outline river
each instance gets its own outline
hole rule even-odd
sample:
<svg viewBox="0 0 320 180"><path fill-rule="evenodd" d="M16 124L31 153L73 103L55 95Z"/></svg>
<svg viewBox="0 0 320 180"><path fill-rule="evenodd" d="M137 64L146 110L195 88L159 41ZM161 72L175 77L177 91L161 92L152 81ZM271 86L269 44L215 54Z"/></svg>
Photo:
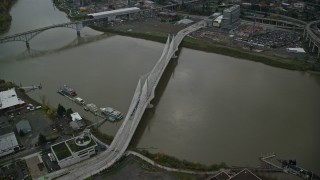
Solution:
<svg viewBox="0 0 320 180"><path fill-rule="evenodd" d="M153 152L161 152L183 159L208 164L224 162L230 165L243 166L254 166L259 165L258 158L261 154L275 152L279 158L290 159L296 159L301 166L314 171L320 174L320 156L319 130L320 124L320 76L316 74L281 69L250 61L233 58L225 56L182 48L178 59L171 62L165 72L156 91L156 97L153 103L155 107L146 111L131 144L135 147ZM86 28L81 33L82 38L77 38L75 30L62 28L45 31L30 41L31 50L27 51L23 42L13 42L0 45L0 78L27 86L42 83L43 90L30 92L29 95L40 102L44 101L54 107L59 103L76 111L94 121L98 120L78 106L56 93L57 89L64 84L68 84L76 89L79 95L88 103L92 102L100 107L110 106L126 113L139 78L150 71L160 56L164 44L133 38L105 34ZM13 34L54 24L63 23L69 21L64 13L57 10L49 0L19 0L11 9L12 25L7 35ZM99 129L106 134L114 135L123 121L116 123L105 123Z"/></svg>

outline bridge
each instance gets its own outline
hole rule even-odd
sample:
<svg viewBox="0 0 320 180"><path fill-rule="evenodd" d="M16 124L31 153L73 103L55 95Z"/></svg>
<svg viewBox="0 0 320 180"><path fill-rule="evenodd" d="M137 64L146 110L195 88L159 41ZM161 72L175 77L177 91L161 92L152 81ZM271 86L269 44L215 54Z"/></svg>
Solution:
<svg viewBox="0 0 320 180"><path fill-rule="evenodd" d="M39 34L47 30L55 28L59 28L61 27L74 29L77 31L77 35L80 36L80 32L83 28L87 26L92 25L97 22L104 22L111 18L111 16L123 17L127 15L128 19L135 18L150 17L154 17L156 13L165 9L177 7L183 5L178 3L179 4L175 4L158 7L149 9L142 10L135 12L123 12L119 14L114 15L112 14L108 17L93 19L88 19L80 21L77 21L59 24L54 25L45 27L16 34L8 36L2 37L0 37L0 44L15 41L21 41L26 43L26 46L29 50L30 46L29 41ZM200 0L191 0L189 1L183 2L183 4L189 4L193 3L200 2Z"/></svg>
<svg viewBox="0 0 320 180"><path fill-rule="evenodd" d="M319 59L320 55L320 38L313 32L312 27L313 26L318 25L316 24L320 24L320 20L316 21L315 21L308 23L310 24L307 24L303 34L307 41L308 39L309 41L309 48L312 44L312 52L314 52L316 46L318 51L317 56Z"/></svg>
<svg viewBox="0 0 320 180"><path fill-rule="evenodd" d="M154 67L144 79L140 78L124 121L119 129L112 142L107 150L87 160L66 168L60 170L47 175L45 178L50 179L56 178L69 180L76 179L83 179L98 173L103 170L110 167L120 159L124 154L128 146L146 108L151 106L150 102L154 98L157 85L165 69L172 57L174 57L179 45L185 36L194 31L206 26L205 21L201 21L178 32L176 36L168 37L161 56Z"/></svg>

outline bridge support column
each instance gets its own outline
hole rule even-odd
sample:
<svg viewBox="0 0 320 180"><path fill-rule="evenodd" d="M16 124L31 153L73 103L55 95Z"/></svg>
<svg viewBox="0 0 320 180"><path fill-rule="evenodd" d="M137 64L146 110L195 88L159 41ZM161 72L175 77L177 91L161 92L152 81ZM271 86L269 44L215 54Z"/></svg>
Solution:
<svg viewBox="0 0 320 180"><path fill-rule="evenodd" d="M309 46L307 47L310 47L311 43L311 37L309 41Z"/></svg>
<svg viewBox="0 0 320 180"><path fill-rule="evenodd" d="M29 42L26 42L26 46L29 50L30 48Z"/></svg>
<svg viewBox="0 0 320 180"><path fill-rule="evenodd" d="M150 109L154 107L150 102L147 106L148 109Z"/></svg>
<svg viewBox="0 0 320 180"><path fill-rule="evenodd" d="M77 31L77 36L80 37L80 31Z"/></svg>

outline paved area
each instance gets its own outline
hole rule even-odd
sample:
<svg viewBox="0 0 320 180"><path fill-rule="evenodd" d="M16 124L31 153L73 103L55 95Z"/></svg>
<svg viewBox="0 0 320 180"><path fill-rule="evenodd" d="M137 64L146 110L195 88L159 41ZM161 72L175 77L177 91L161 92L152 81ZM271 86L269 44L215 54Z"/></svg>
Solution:
<svg viewBox="0 0 320 180"><path fill-rule="evenodd" d="M124 160L119 166L93 179L98 180L143 180L141 179L148 180L155 180L153 179L162 180L175 180L179 179L175 174L157 169L149 165L138 160L136 159L138 158L129 157Z"/></svg>
<svg viewBox="0 0 320 180"><path fill-rule="evenodd" d="M33 179L36 179L46 174L47 172L42 162L42 160L39 154L37 153L26 158L26 162L29 169L31 175Z"/></svg>

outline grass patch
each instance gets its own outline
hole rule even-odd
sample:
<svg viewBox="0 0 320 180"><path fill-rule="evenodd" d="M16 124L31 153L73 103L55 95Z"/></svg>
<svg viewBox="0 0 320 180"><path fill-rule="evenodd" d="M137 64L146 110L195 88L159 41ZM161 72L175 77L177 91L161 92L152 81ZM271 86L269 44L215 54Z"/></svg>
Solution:
<svg viewBox="0 0 320 180"><path fill-rule="evenodd" d="M61 142L63 143L60 143L56 145L52 146L52 148L54 152L58 159L59 160L65 159L66 158L72 155L71 154L71 153L68 148L66 144L64 143L66 142Z"/></svg>
<svg viewBox="0 0 320 180"><path fill-rule="evenodd" d="M223 168L227 168L228 166L224 163L223 162L219 164L213 164L209 166L202 164L188 161L184 160L180 160L172 156L167 155L162 153L159 153L153 154L145 150L139 151L137 150L138 152L147 157L164 166L170 167L178 169L183 169L201 171L215 171Z"/></svg>

